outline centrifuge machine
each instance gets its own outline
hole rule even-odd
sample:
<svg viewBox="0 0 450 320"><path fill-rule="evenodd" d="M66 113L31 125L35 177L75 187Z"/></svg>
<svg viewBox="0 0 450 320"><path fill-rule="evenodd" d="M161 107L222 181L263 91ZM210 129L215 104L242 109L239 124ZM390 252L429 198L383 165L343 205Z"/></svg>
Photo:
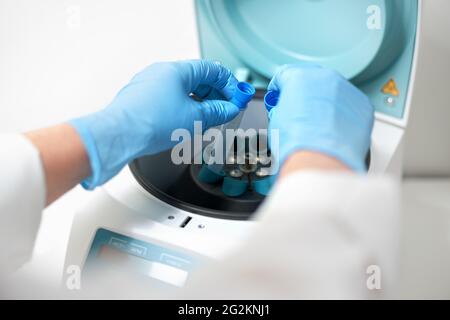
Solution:
<svg viewBox="0 0 450 320"><path fill-rule="evenodd" d="M404 131L407 125L413 87L420 31L421 0L281 0L195 0L201 57L219 61L231 69L240 80L250 83L256 88L255 96L246 109L239 126L243 128L267 128L267 115L262 99L269 81L279 65L311 61L339 71L368 95L376 110L376 119L370 152L367 159L369 174L387 173L400 177L402 171L401 164ZM218 179L201 179L202 164L173 164L169 151L140 158L134 161L115 178L98 191L94 199L75 215L66 255L65 266L79 266L85 274L92 270L103 270L123 275L130 275L142 283L153 282L148 285L182 286L191 271L207 259L219 259L242 242L255 222L251 222L252 215L270 191L261 192L252 184L259 179L256 172L226 172ZM242 181L244 175L247 185L237 194L229 194L224 188L225 181Z"/></svg>

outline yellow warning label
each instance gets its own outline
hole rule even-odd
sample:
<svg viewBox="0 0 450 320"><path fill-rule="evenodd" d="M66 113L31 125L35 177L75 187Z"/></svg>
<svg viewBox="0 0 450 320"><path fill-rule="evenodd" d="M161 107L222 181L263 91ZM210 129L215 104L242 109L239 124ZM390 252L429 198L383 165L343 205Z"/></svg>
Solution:
<svg viewBox="0 0 450 320"><path fill-rule="evenodd" d="M390 94L394 96L399 96L399 91L395 82L393 79L391 79L383 86L382 91L385 94Z"/></svg>

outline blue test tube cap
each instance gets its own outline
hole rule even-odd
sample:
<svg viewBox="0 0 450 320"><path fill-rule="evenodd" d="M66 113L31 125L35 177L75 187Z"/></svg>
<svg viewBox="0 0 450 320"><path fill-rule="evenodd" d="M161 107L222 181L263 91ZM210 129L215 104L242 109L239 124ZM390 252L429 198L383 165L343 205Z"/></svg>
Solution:
<svg viewBox="0 0 450 320"><path fill-rule="evenodd" d="M267 112L271 112L269 111L276 106L278 102L280 94L279 91L268 91L264 97L264 101Z"/></svg>
<svg viewBox="0 0 450 320"><path fill-rule="evenodd" d="M223 176L210 170L207 165L203 165L198 175L198 180L204 183L216 183L223 179Z"/></svg>
<svg viewBox="0 0 450 320"><path fill-rule="evenodd" d="M267 196L275 181L275 176L269 176L267 177L259 180L255 180L252 182L252 186L255 191L262 195Z"/></svg>
<svg viewBox="0 0 450 320"><path fill-rule="evenodd" d="M248 188L248 182L243 180L239 180L229 177L225 177L223 181L222 187L222 191L226 196L233 197L238 197L245 193Z"/></svg>
<svg viewBox="0 0 450 320"><path fill-rule="evenodd" d="M255 94L256 91L254 87L250 84L246 82L238 82L236 86L236 89L234 94L230 102L234 104L240 108L241 109L245 109L247 105L251 100Z"/></svg>

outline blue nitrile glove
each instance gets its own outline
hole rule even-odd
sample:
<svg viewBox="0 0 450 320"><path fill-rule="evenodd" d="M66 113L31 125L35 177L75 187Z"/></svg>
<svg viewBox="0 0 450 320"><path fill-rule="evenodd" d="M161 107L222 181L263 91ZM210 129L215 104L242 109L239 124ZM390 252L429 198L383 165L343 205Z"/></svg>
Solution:
<svg viewBox="0 0 450 320"><path fill-rule="evenodd" d="M316 151L330 156L339 160L355 171L364 172L366 155L369 149L374 121L374 109L366 95L335 71L323 68L317 65L301 66L286 65L280 68L268 86L268 90L279 91L280 96L277 105L269 112L269 129L279 129L279 151L278 160L281 165L293 152L301 150Z"/></svg>
<svg viewBox="0 0 450 320"><path fill-rule="evenodd" d="M216 62L201 60L186 61L161 63L151 65L138 74L119 92L110 105L96 113L70 121L71 125L77 130L86 148L90 160L92 175L81 184L87 189L92 189L106 182L116 174L128 163L139 156L153 154L169 149L177 143L171 140L171 135L174 130L181 128L188 129L192 135L194 127L194 121L202 121L203 130L222 124L231 120L239 113L238 107L231 103L223 100L211 100L208 96L221 97L229 100L233 95L237 81L230 71ZM201 103L190 97L191 92L204 99Z"/></svg>

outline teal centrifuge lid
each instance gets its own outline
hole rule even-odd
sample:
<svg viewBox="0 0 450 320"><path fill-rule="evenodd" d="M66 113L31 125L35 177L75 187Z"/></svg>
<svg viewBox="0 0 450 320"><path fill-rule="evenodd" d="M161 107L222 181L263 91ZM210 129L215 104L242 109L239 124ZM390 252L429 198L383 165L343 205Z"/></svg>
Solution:
<svg viewBox="0 0 450 320"><path fill-rule="evenodd" d="M214 0L206 2L206 7L209 12L209 17L220 35L230 47L234 54L254 70L266 77L271 77L278 65L289 63L297 64L306 61L314 62L338 71L350 79L359 75L372 63L386 39L386 27L391 21L392 1L388 0L284 0L280 1L268 0ZM370 28L367 23L372 13L381 17L379 28Z"/></svg>

